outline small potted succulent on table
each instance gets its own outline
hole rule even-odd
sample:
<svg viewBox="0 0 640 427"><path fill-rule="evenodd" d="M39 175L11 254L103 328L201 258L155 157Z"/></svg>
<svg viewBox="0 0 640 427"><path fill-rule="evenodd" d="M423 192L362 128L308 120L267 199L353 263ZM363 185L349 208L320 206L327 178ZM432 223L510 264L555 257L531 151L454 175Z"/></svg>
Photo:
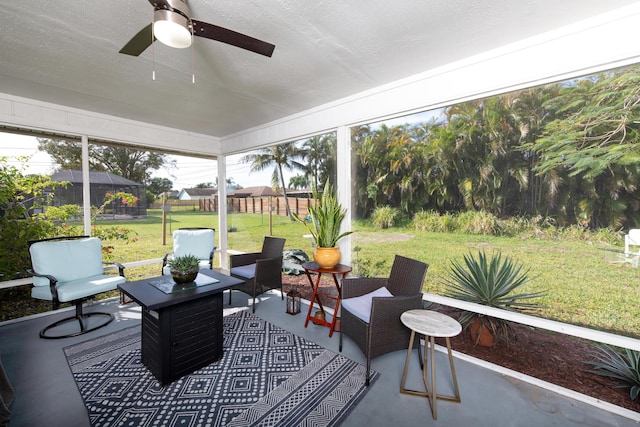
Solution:
<svg viewBox="0 0 640 427"><path fill-rule="evenodd" d="M196 256L188 254L190 255L178 256L168 261L168 264L172 278L177 283L184 283L191 282L195 280L199 270L199 264L200 260Z"/></svg>

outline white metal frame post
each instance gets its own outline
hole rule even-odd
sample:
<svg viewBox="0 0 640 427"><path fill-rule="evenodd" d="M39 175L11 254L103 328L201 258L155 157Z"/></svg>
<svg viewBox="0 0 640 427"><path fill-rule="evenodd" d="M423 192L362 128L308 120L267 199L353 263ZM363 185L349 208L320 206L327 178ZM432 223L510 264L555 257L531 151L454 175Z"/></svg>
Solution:
<svg viewBox="0 0 640 427"><path fill-rule="evenodd" d="M86 235L91 235L91 210L90 187L89 151L88 146L88 136L83 134L81 138L82 144L82 165L83 187L83 215L84 231Z"/></svg>
<svg viewBox="0 0 640 427"><path fill-rule="evenodd" d="M351 167L351 141L350 128L346 126L341 126L337 128L337 144L336 155L337 179L336 188L338 200L347 210L344 220L341 226L341 232L351 230L352 212L354 206L352 202ZM340 263L350 265L351 259L351 236L347 236L339 241L339 245L342 256Z"/></svg>
<svg viewBox="0 0 640 427"><path fill-rule="evenodd" d="M218 202L218 231L220 262L220 267L225 270L228 270L228 259L227 252L228 248L227 221L227 205L226 182L226 156L222 155L217 156L218 168L218 190L217 194Z"/></svg>

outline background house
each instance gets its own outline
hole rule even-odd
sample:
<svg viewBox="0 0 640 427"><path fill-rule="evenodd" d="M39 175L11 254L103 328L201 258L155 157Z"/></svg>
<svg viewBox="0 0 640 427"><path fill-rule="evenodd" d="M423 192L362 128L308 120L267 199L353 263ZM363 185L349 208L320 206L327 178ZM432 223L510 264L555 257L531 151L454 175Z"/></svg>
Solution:
<svg viewBox="0 0 640 427"><path fill-rule="evenodd" d="M216 196L218 191L217 188L183 188L178 194L178 200L193 200L212 199Z"/></svg>
<svg viewBox="0 0 640 427"><path fill-rule="evenodd" d="M259 197L269 197L271 196L276 197L281 195L281 193L274 191L272 187L268 186L254 186L233 190L230 189L227 193L228 197L236 198Z"/></svg>

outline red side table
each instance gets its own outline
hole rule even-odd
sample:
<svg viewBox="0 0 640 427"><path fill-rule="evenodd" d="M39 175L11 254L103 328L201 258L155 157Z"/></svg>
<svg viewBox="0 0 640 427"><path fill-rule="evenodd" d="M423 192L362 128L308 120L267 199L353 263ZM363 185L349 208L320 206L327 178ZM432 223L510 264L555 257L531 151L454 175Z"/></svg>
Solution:
<svg viewBox="0 0 640 427"><path fill-rule="evenodd" d="M329 336L330 338L334 332L341 299L341 282L352 269L350 266L339 264L329 269L321 268L316 262L306 262L301 266L304 268L313 292L309 308L305 322L305 329L310 319L314 323L330 327ZM321 296L330 299L335 300L334 314L330 323L325 320L316 319L311 316L314 303L317 303L323 312L325 311L320 298ZM338 293L338 297L320 292L319 291L320 279L323 274L332 275ZM317 273L315 284L310 273ZM339 281L338 276L341 276Z"/></svg>

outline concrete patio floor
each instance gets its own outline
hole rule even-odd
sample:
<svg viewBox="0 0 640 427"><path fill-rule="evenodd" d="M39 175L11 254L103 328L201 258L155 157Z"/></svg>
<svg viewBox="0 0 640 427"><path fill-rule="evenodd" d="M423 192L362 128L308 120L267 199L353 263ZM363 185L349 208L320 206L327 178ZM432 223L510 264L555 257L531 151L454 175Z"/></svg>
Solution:
<svg viewBox="0 0 640 427"><path fill-rule="evenodd" d="M456 354L455 363L462 403L437 401L438 420L433 420L427 399L399 393L399 387L407 351L398 351L373 359L372 368L382 374L342 425L349 426L431 425L450 426L634 426L640 425L640 414L607 404L594 405L555 392L515 377L486 368L484 362ZM57 312L0 323L0 357L17 394L11 407L12 417L8 426L63 426L68 427L89 425L87 413L62 351L64 347L140 323L140 308L134 303L120 307L116 298L95 303L87 311L97 309L111 311L117 319L106 327L83 336L58 340L39 339L38 333L43 327L68 314ZM254 314L333 351L338 352L339 333L328 338L328 328L311 324L304 329L304 316L309 305L303 305L303 313L293 316L285 314L285 305L278 292L271 291L261 298ZM452 394L452 387L446 355L439 351L437 357L438 393ZM343 355L364 364L364 354L345 336ZM415 356L409 374L408 387L418 389L421 384L421 373ZM244 293L234 292L233 307L249 307L248 298Z"/></svg>

